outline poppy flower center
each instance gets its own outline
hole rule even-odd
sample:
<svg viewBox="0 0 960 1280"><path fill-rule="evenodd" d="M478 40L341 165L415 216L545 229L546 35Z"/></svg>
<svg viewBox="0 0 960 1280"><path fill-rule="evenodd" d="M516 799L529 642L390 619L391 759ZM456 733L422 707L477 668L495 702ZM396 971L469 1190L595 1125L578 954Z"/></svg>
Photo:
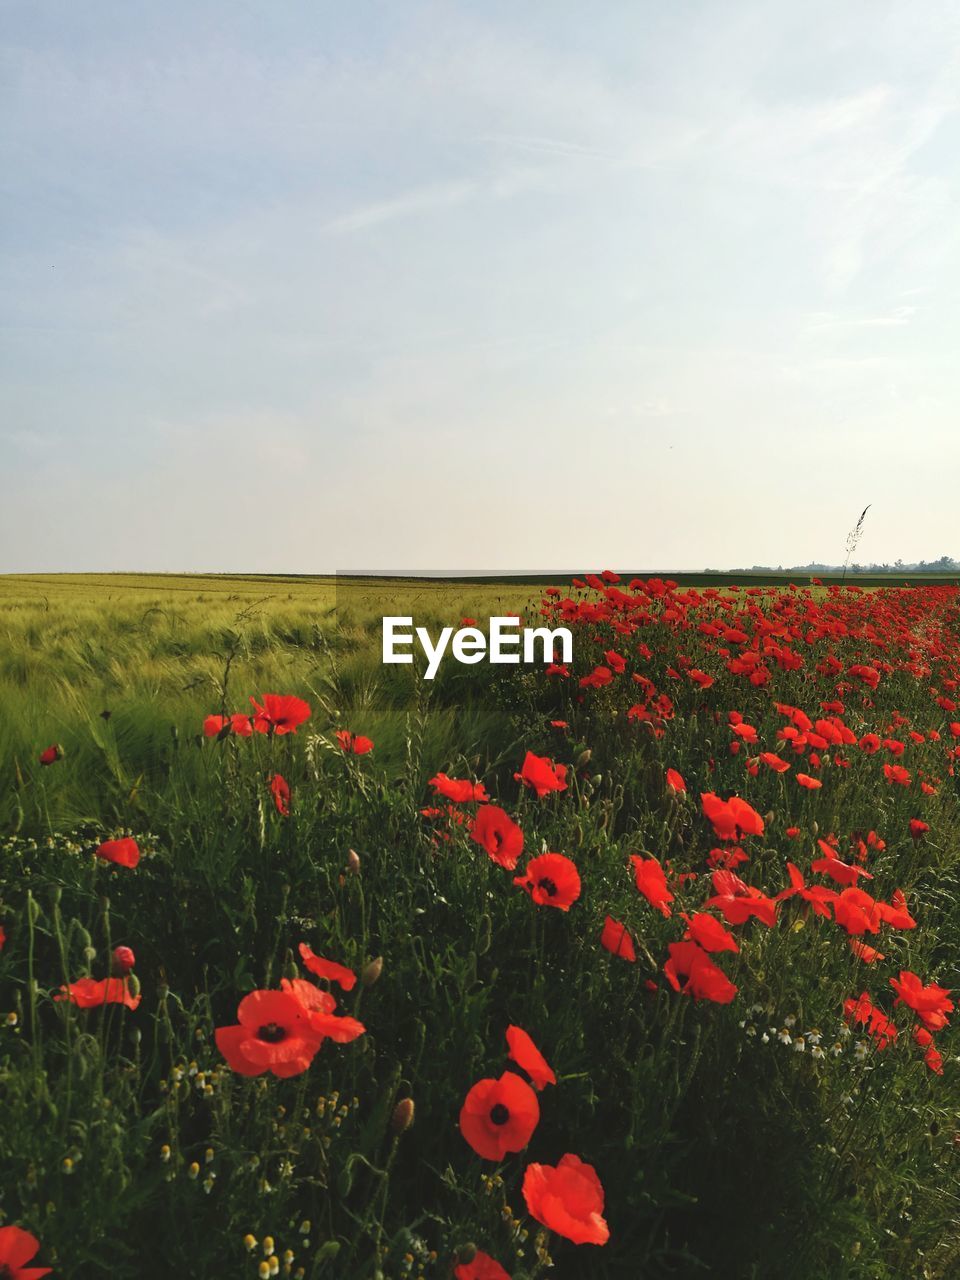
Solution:
<svg viewBox="0 0 960 1280"><path fill-rule="evenodd" d="M257 1034L257 1038L268 1043L278 1043L287 1037L287 1029L276 1023L272 1022L259 1027ZM2 1273L0 1273L0 1280L2 1280Z"/></svg>
<svg viewBox="0 0 960 1280"><path fill-rule="evenodd" d="M541 889L550 896L556 896L558 891L555 883L549 876L539 879L538 884Z"/></svg>
<svg viewBox="0 0 960 1280"><path fill-rule="evenodd" d="M507 1107L501 1103L496 1103L490 1112L490 1118L491 1122L499 1126L505 1124L509 1118L510 1113Z"/></svg>

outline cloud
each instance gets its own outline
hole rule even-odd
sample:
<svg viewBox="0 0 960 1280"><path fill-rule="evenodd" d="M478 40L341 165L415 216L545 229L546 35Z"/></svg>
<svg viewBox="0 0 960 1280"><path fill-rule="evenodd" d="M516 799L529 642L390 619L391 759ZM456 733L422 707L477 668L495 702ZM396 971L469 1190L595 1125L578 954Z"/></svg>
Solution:
<svg viewBox="0 0 960 1280"><path fill-rule="evenodd" d="M400 218L449 208L462 203L478 193L481 189L480 183L471 181L454 182L433 184L403 193L392 198L359 207L337 217L322 225L320 230L324 232L345 233L361 230Z"/></svg>
<svg viewBox="0 0 960 1280"><path fill-rule="evenodd" d="M820 333L846 329L862 329L899 327L910 324L917 313L918 307L911 305L900 305L888 312L871 315L845 316L827 312L814 313L805 326L808 333Z"/></svg>

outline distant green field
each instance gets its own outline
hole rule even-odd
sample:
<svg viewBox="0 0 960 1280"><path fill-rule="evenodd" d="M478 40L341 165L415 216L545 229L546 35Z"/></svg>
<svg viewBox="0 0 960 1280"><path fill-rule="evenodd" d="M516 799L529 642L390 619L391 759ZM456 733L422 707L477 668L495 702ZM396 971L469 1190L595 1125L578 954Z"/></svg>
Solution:
<svg viewBox="0 0 960 1280"><path fill-rule="evenodd" d="M550 581L568 589L570 580L532 575L527 579L473 580L166 574L43 574L0 577L0 760L14 764L0 788L0 829L52 827L93 817L131 824L167 789L174 757L196 745L204 713L249 710L249 695L284 689L311 699L330 730L359 716L378 739L378 757L390 769L400 767L412 706L431 710L424 718L427 755L440 766L455 748L465 759L488 760L495 749L491 735L499 721L490 702L489 670L444 663L436 681L419 685L411 667L380 664L381 618L389 614L410 615L430 629L505 612L536 611ZM47 799L37 753L54 741L66 748L55 799ZM674 575L689 585L724 587L728 580L720 575ZM739 580L761 585L762 576Z"/></svg>
<svg viewBox="0 0 960 1280"><path fill-rule="evenodd" d="M383 667L380 662L381 618L388 613L410 614L429 627L538 606L543 589L535 584L360 580L290 577L108 574L0 576L0 759L13 766L0 791L0 827L56 825L106 815L117 821L134 821L151 795L165 788L174 751L189 750L206 712L249 710L249 695L282 690L309 696L332 727L358 713L377 735L379 756L388 761L401 750L414 679L408 667ZM493 719L485 703L483 679L464 680L464 668L449 672L446 664L441 676L419 692L433 706L428 728L439 762L456 741L460 750L483 751ZM37 753L54 741L66 750L53 810L48 813Z"/></svg>

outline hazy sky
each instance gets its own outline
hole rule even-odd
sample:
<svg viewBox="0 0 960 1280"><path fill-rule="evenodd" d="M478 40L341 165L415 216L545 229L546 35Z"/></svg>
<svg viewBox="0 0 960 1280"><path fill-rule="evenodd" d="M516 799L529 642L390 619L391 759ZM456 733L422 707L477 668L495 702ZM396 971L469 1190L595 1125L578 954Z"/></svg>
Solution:
<svg viewBox="0 0 960 1280"><path fill-rule="evenodd" d="M950 3L604 0L347 3L235 0L0 0L0 253L0 570L189 569L215 570L691 568L843 559L846 533L872 501L857 559L960 557L960 8Z"/></svg>

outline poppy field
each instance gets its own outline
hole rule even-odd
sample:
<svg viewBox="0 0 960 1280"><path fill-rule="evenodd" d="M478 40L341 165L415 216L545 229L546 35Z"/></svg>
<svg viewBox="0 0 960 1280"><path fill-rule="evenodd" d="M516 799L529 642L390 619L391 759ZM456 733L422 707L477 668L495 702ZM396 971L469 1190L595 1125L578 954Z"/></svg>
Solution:
<svg viewBox="0 0 960 1280"><path fill-rule="evenodd" d="M691 584L604 572L550 585L348 588L294 579L3 580L0 607L0 1278L282 1276L355 1280L594 1280L702 1276L949 1280L960 1273L960 1081L954 998L960 986L960 596L953 585ZM410 612L454 628L496 612L573 631L573 662L534 667L443 664L430 682L419 665L380 665L380 617Z"/></svg>

